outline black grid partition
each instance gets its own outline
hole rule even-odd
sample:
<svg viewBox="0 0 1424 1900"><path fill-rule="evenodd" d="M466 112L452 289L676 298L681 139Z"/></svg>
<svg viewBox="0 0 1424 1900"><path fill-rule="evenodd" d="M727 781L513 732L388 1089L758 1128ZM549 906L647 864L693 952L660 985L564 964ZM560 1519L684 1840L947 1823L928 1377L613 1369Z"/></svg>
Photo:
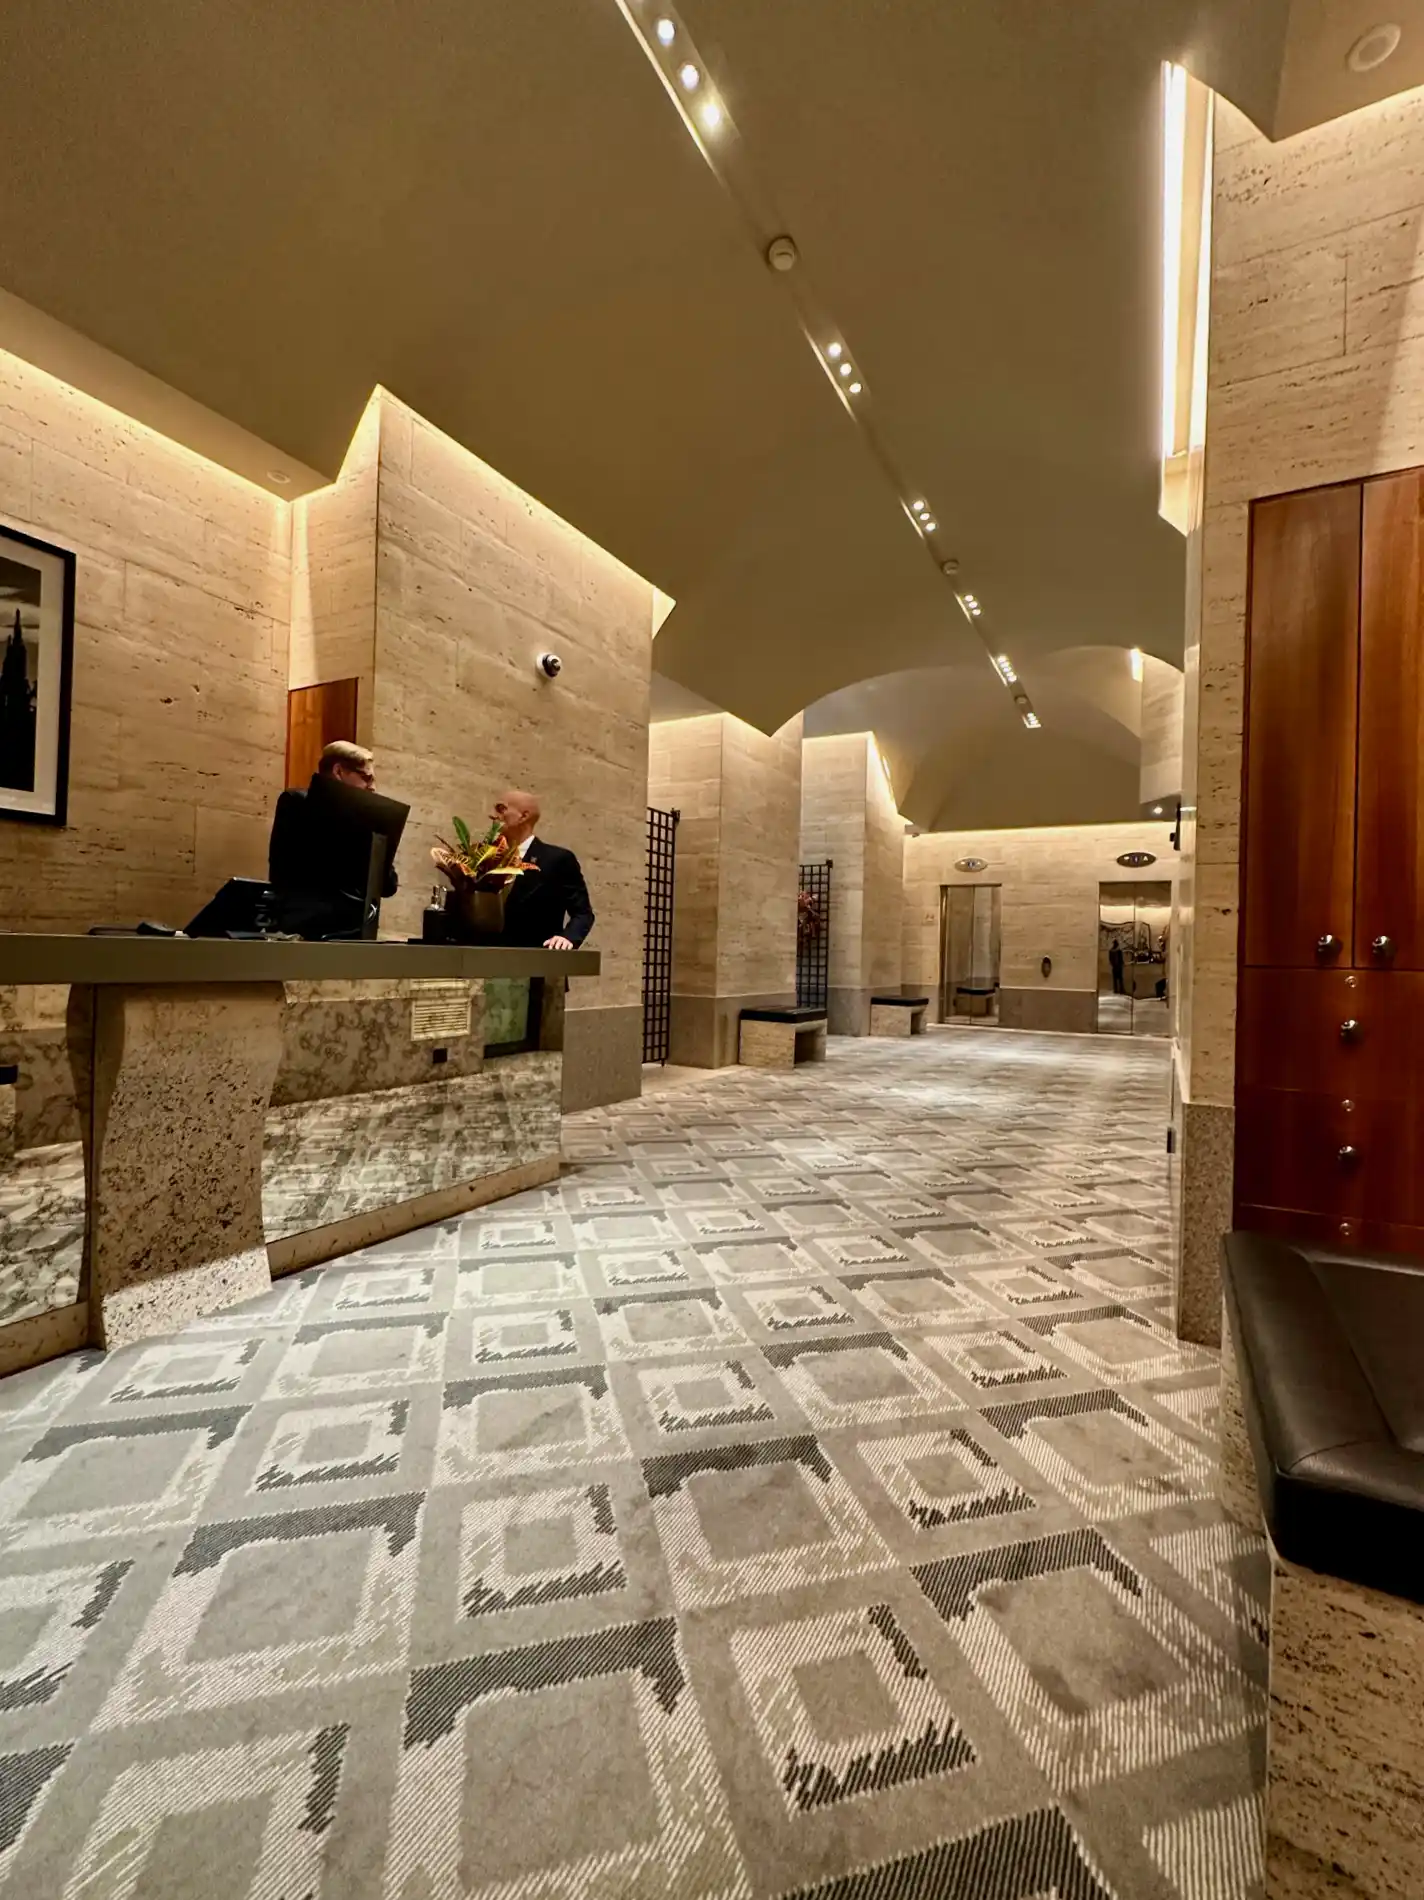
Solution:
<svg viewBox="0 0 1424 1900"><path fill-rule="evenodd" d="M800 865L797 922L797 1006L803 1008L827 1009L833 859Z"/></svg>
<svg viewBox="0 0 1424 1900"><path fill-rule="evenodd" d="M672 972L674 884L678 811L649 808L643 997L643 1062L667 1063L669 1051Z"/></svg>

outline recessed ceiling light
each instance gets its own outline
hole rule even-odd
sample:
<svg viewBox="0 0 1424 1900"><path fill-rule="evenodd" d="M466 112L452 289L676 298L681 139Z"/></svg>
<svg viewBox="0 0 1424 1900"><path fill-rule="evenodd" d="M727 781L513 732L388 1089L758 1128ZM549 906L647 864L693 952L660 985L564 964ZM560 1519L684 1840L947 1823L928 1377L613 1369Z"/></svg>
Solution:
<svg viewBox="0 0 1424 1900"><path fill-rule="evenodd" d="M1023 723L1025 727L1031 730L1041 729L1041 722L1035 713L1030 712L1023 715Z"/></svg>
<svg viewBox="0 0 1424 1900"><path fill-rule="evenodd" d="M700 73L697 67L690 62L683 65L679 70L679 78L683 88L690 91L695 89L700 82Z"/></svg>
<svg viewBox="0 0 1424 1900"><path fill-rule="evenodd" d="M1159 804L1153 807L1153 815L1158 816L1163 815L1164 807Z"/></svg>
<svg viewBox="0 0 1424 1900"><path fill-rule="evenodd" d="M862 390L862 384L858 381L854 381L849 384L849 393L854 394L859 394Z"/></svg>
<svg viewBox="0 0 1424 1900"><path fill-rule="evenodd" d="M723 117L722 109L716 101L710 99L704 103L700 114L704 127L710 131L715 131L720 127Z"/></svg>
<svg viewBox="0 0 1424 1900"><path fill-rule="evenodd" d="M839 373L843 378L848 378L853 374L852 367L847 361L840 364Z"/></svg>
<svg viewBox="0 0 1424 1900"><path fill-rule="evenodd" d="M838 342L833 342L827 348L826 355L833 360L838 359L842 354L843 346Z"/></svg>
<svg viewBox="0 0 1424 1900"><path fill-rule="evenodd" d="M923 500L917 500L912 505L913 511L918 514L923 514L927 512L927 503Z"/></svg>
<svg viewBox="0 0 1424 1900"><path fill-rule="evenodd" d="M1387 61L1397 49L1403 35L1399 23L1387 22L1372 27L1353 43L1347 55L1347 65L1353 71L1360 74L1369 73Z"/></svg>
<svg viewBox="0 0 1424 1900"><path fill-rule="evenodd" d="M661 44L665 46L670 45L675 37L676 29L674 24L671 20L664 17L657 21L655 29L656 35Z"/></svg>
<svg viewBox="0 0 1424 1900"><path fill-rule="evenodd" d="M272 469L267 471L267 479L273 483L280 486L290 485L292 478L290 474L281 470Z"/></svg>
<svg viewBox="0 0 1424 1900"><path fill-rule="evenodd" d="M926 533L932 533L936 531L937 527L937 523L931 519L925 519L923 524Z"/></svg>

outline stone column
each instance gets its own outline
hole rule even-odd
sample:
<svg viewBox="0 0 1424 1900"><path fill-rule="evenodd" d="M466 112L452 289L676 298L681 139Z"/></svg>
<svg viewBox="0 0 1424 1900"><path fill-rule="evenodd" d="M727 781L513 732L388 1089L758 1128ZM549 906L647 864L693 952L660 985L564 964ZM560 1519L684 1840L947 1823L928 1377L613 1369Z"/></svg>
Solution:
<svg viewBox="0 0 1424 1900"><path fill-rule="evenodd" d="M86 1120L87 1272L91 1332L95 1342L109 1349L164 1332L263 1292L271 1284L262 1214L262 1162L265 1116L281 1057L283 988L279 982L235 985L107 986L73 992L70 1017L76 1079L85 1082L92 1107ZM86 1023L92 1019L92 1045L86 1046Z"/></svg>
<svg viewBox="0 0 1424 1900"><path fill-rule="evenodd" d="M1246 1423L1236 1354L1223 1307L1220 1319L1222 1349L1219 1400L1219 1435L1218 1496L1226 1513L1247 1531L1258 1535L1263 1519L1253 1456Z"/></svg>
<svg viewBox="0 0 1424 1900"><path fill-rule="evenodd" d="M802 748L801 860L833 860L828 1017L831 1034L868 1034L871 997L878 993L900 994L903 950L904 820L900 817L873 733L865 732L811 737Z"/></svg>
<svg viewBox="0 0 1424 1900"><path fill-rule="evenodd" d="M670 1060L713 1068L737 1062L740 1009L794 1004L796 991L796 905L802 744L800 715L769 736L729 714L716 713L657 723L650 732L649 804L679 811L674 908L673 983Z"/></svg>

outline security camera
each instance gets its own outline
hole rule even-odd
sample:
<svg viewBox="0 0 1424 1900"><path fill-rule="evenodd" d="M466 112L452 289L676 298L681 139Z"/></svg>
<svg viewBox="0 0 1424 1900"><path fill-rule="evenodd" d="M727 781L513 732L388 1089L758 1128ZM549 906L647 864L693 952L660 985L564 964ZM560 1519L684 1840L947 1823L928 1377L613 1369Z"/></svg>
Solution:
<svg viewBox="0 0 1424 1900"><path fill-rule="evenodd" d="M562 669L563 662L557 654L547 652L540 655L538 661L539 670L549 679L557 678Z"/></svg>

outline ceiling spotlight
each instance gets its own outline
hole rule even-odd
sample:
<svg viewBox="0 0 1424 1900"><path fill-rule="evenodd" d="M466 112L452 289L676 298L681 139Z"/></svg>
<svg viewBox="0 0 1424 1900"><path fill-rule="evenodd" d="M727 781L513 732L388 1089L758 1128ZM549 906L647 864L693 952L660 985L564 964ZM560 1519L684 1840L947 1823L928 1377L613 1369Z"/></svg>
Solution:
<svg viewBox="0 0 1424 1900"><path fill-rule="evenodd" d="M1032 730L1036 730L1041 728L1041 722L1036 714L1031 711L1023 715L1023 723L1026 728Z"/></svg>
<svg viewBox="0 0 1424 1900"><path fill-rule="evenodd" d="M1153 806L1153 816L1161 816L1164 812L1164 807L1160 804Z"/></svg>
<svg viewBox="0 0 1424 1900"><path fill-rule="evenodd" d="M1141 682L1144 677L1144 657L1142 651L1138 649L1131 649L1130 654L1130 666L1132 679L1136 682Z"/></svg>
<svg viewBox="0 0 1424 1900"><path fill-rule="evenodd" d="M1017 679L1017 674L1007 655L1000 655L995 657L993 663L1003 680L1007 683L1014 683Z"/></svg>
<svg viewBox="0 0 1424 1900"><path fill-rule="evenodd" d="M684 89L689 91L693 90L698 86L701 76L697 67L690 62L683 65L679 70L679 78Z"/></svg>
<svg viewBox="0 0 1424 1900"><path fill-rule="evenodd" d="M839 373L842 378L849 378L853 373L851 364L847 362L841 362L839 369Z"/></svg>
<svg viewBox="0 0 1424 1900"><path fill-rule="evenodd" d="M290 485L292 478L288 472L276 469L269 469L267 473L267 479L275 485L284 486Z"/></svg>
<svg viewBox="0 0 1424 1900"><path fill-rule="evenodd" d="M722 123L723 115L720 105L714 100L709 99L704 104L701 111L701 119L705 128L710 131L716 131Z"/></svg>
<svg viewBox="0 0 1424 1900"><path fill-rule="evenodd" d="M927 513L927 503L923 500L917 500L912 505L913 511L918 514L923 514Z"/></svg>
<svg viewBox="0 0 1424 1900"><path fill-rule="evenodd" d="M924 529L926 533L934 533L937 529L937 523L931 519L925 519L923 523Z"/></svg>
<svg viewBox="0 0 1424 1900"><path fill-rule="evenodd" d="M1402 37L1402 30L1398 23L1388 22L1375 25L1354 42L1347 55L1347 66L1354 72L1360 74L1369 73L1389 59L1398 48Z"/></svg>
<svg viewBox="0 0 1424 1900"><path fill-rule="evenodd" d="M849 393L855 395L861 393L863 385L858 381L853 381L848 385Z"/></svg>
<svg viewBox="0 0 1424 1900"><path fill-rule="evenodd" d="M799 254L794 242L788 235L781 235L771 240L767 247L765 255L769 267L779 273L789 272L797 265Z"/></svg>
<svg viewBox="0 0 1424 1900"><path fill-rule="evenodd" d="M843 346L838 342L833 342L827 348L826 355L833 360L838 359L842 354Z"/></svg>
<svg viewBox="0 0 1424 1900"><path fill-rule="evenodd" d="M671 44L675 37L676 29L674 24L670 19L660 18L656 23L655 29L656 37L662 45L667 46Z"/></svg>

